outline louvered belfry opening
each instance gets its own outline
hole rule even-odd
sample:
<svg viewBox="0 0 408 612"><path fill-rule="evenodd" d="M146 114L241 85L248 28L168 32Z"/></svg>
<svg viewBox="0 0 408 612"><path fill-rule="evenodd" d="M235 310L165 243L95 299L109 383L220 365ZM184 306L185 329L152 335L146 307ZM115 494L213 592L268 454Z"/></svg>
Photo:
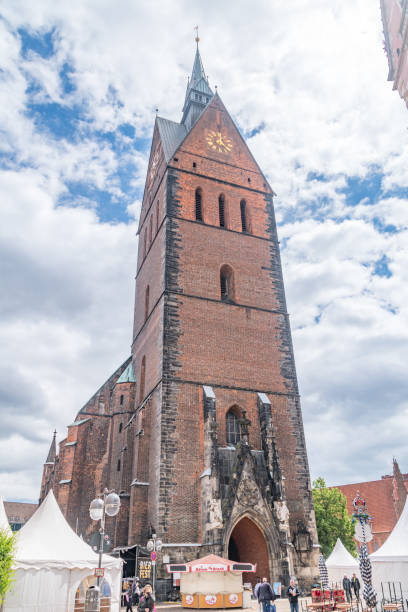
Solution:
<svg viewBox="0 0 408 612"><path fill-rule="evenodd" d="M219 197L219 223L220 227L225 227L225 198L223 194L222 193Z"/></svg>
<svg viewBox="0 0 408 612"><path fill-rule="evenodd" d="M246 201L241 199L240 206L241 220L242 232L248 232L247 214L246 205Z"/></svg>
<svg viewBox="0 0 408 612"><path fill-rule="evenodd" d="M203 221L202 208L202 190L199 188L197 188L195 194L195 212L196 220L201 222Z"/></svg>

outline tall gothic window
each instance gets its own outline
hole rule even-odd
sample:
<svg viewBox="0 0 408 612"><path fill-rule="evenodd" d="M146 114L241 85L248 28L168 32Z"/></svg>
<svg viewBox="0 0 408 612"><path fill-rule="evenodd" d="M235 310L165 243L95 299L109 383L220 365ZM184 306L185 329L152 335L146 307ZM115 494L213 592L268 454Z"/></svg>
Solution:
<svg viewBox="0 0 408 612"><path fill-rule="evenodd" d="M220 227L224 227L226 226L225 221L225 195L221 194L218 201L219 207L219 223Z"/></svg>
<svg viewBox="0 0 408 612"><path fill-rule="evenodd" d="M197 188L195 192L195 216L197 221L203 221L202 206L202 192L201 188Z"/></svg>
<svg viewBox="0 0 408 612"><path fill-rule="evenodd" d="M239 419L236 409L232 408L227 412L226 419L226 441L227 445L231 445L235 446L239 442L240 438L240 430Z"/></svg>
<svg viewBox="0 0 408 612"><path fill-rule="evenodd" d="M144 398L145 378L146 362L146 358L147 357L143 356L141 364L140 376L139 397L139 402L140 404L143 400Z"/></svg>
<svg viewBox="0 0 408 612"><path fill-rule="evenodd" d="M147 249L147 226L144 231L144 235L143 250L143 255L144 259L146 257Z"/></svg>
<svg viewBox="0 0 408 612"><path fill-rule="evenodd" d="M249 231L248 227L247 210L246 201L241 199L240 206L241 220L242 232L247 232Z"/></svg>
<svg viewBox="0 0 408 612"><path fill-rule="evenodd" d="M158 232L159 226L159 201L158 199L156 206L156 233Z"/></svg>
<svg viewBox="0 0 408 612"><path fill-rule="evenodd" d="M147 318L149 313L149 295L150 291L149 286L148 284L145 291L145 305L144 320L146 321Z"/></svg>
<svg viewBox="0 0 408 612"><path fill-rule="evenodd" d="M149 232L149 244L153 243L152 242L153 234L153 213L150 217Z"/></svg>
<svg viewBox="0 0 408 612"><path fill-rule="evenodd" d="M231 267L227 265L223 265L220 271L220 292L221 300L225 301L234 300L234 276L233 271Z"/></svg>

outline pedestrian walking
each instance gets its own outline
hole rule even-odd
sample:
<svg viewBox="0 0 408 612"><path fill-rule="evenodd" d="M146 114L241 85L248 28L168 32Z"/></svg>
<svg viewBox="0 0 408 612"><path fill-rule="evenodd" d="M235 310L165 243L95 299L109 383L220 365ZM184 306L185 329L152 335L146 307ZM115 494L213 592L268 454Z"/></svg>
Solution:
<svg viewBox="0 0 408 612"><path fill-rule="evenodd" d="M126 612L133 612L132 603L132 584L130 583L126 592L125 595Z"/></svg>
<svg viewBox="0 0 408 612"><path fill-rule="evenodd" d="M139 581L137 578L133 581L132 588L132 604L134 605L138 605L140 598L140 594L141 590L140 589Z"/></svg>
<svg viewBox="0 0 408 612"><path fill-rule="evenodd" d="M360 583L358 578L354 572L351 581L351 585L353 589L356 599L359 600Z"/></svg>
<svg viewBox="0 0 408 612"><path fill-rule="evenodd" d="M347 575L344 575L343 582L343 589L344 589L347 600L349 603L352 601L351 584L351 582Z"/></svg>
<svg viewBox="0 0 408 612"><path fill-rule="evenodd" d="M262 583L261 578L259 577L256 578L257 581L253 591L254 597L257 599L258 603L258 612L262 612L262 605L258 598L258 594L259 588Z"/></svg>
<svg viewBox="0 0 408 612"><path fill-rule="evenodd" d="M298 599L300 595L299 589L298 588L294 579L292 579L291 578L289 587L287 592L290 605L290 612L299 612L299 608Z"/></svg>
<svg viewBox="0 0 408 612"><path fill-rule="evenodd" d="M261 583L257 592L258 597L258 601L262 603L262 608L263 612L276 612L276 606L270 602L275 600L275 595L273 590L271 586L266 577L264 577Z"/></svg>

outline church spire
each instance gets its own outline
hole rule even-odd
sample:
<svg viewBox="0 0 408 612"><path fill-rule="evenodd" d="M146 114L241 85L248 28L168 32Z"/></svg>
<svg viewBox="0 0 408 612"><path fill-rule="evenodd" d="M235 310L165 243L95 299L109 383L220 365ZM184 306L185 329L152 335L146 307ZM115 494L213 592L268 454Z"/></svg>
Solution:
<svg viewBox="0 0 408 612"><path fill-rule="evenodd" d="M56 458L56 434L57 434L56 430L54 430L53 439L51 443L51 444L47 458L46 463L54 463Z"/></svg>
<svg viewBox="0 0 408 612"><path fill-rule="evenodd" d="M198 28L196 25L196 36L195 40L197 44L196 52L191 77L188 81L181 123L185 125L189 131L192 127L205 107L214 95L209 85L207 77L205 73L203 63L200 55L198 43L199 43Z"/></svg>

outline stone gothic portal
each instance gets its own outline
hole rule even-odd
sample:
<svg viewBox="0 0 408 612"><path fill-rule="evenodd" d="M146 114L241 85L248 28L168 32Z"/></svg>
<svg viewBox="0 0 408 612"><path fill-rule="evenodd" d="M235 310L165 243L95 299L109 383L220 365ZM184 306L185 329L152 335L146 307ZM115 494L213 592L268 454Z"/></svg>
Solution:
<svg viewBox="0 0 408 612"><path fill-rule="evenodd" d="M270 579L268 552L266 542L264 536L261 531L254 522L247 517L243 517L235 526L230 537L228 547L228 559L240 562L249 562L257 565L256 573L243 573L243 582L251 582L254 587L257 577L266 577Z"/></svg>

